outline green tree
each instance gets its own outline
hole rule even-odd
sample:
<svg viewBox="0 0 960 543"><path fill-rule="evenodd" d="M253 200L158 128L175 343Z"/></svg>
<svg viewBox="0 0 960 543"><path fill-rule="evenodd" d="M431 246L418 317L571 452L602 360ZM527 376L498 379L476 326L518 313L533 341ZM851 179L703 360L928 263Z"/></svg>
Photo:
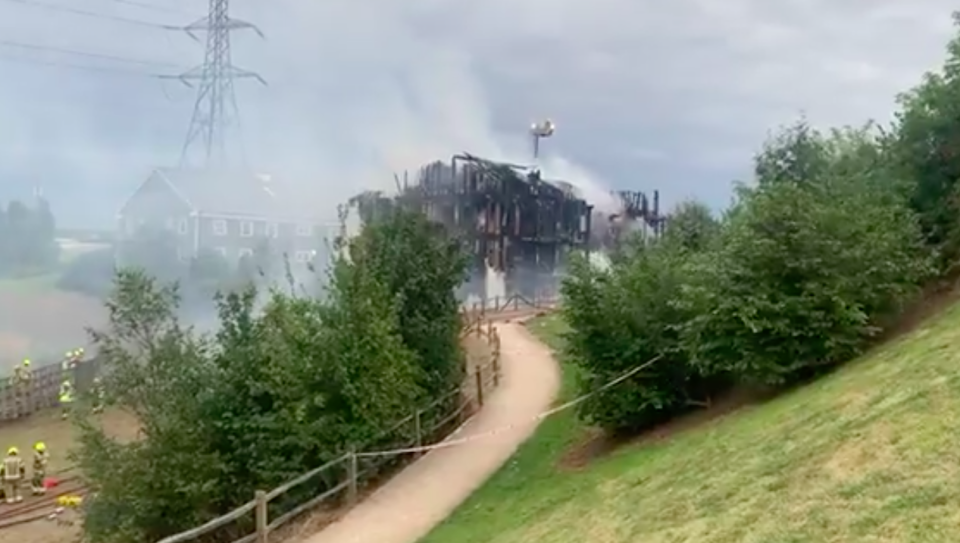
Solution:
<svg viewBox="0 0 960 543"><path fill-rule="evenodd" d="M668 216L664 236L668 243L674 243L686 250L699 252L709 248L717 239L720 232L720 223L713 216L712 212L705 204L693 200L689 200L680 203Z"/></svg>
<svg viewBox="0 0 960 543"><path fill-rule="evenodd" d="M156 230L144 227L137 230L133 235L121 242L117 249L119 264L125 268L138 268L145 271L162 283L167 283L177 281L184 277L186 272L186 267L178 254L176 237L168 231L162 230Z"/></svg>
<svg viewBox="0 0 960 543"><path fill-rule="evenodd" d="M175 316L178 297L176 288L160 286L140 271L121 271L117 277L115 291L107 303L109 319L105 329L92 332L92 338L106 369L105 382L118 406L136 416L141 426L141 439L126 443L109 438L95 419L82 416L75 419L79 432L79 445L73 455L83 476L95 491L85 503L84 530L89 540L96 543L125 543L156 540L185 526L201 523L219 510L216 482L225 465L209 444L207 429L218 421L206 420L207 403L217 401L216 368L210 363L211 343L180 325Z"/></svg>
<svg viewBox="0 0 960 543"><path fill-rule="evenodd" d="M32 233L34 241L31 253L32 265L39 269L52 269L58 264L60 256L60 248L56 240L56 220L48 201L44 198L38 198L36 209L32 212L34 217Z"/></svg>
<svg viewBox="0 0 960 543"><path fill-rule="evenodd" d="M916 219L901 199L883 191L882 173L869 162L847 154L851 148L869 156L862 147L874 144L861 134L849 133L847 140L835 137L829 141L814 133L800 144L821 149L811 160L819 165L820 177L803 178L789 173L782 178L792 182L763 182L755 189L740 188L740 199L729 214L717 252L702 261L694 281L685 291L685 303L693 317L685 328L685 342L692 361L705 373L727 373L745 381L780 385L845 360L860 352L878 330L877 319L898 306L928 274L928 263ZM786 145L797 145L797 139L779 139ZM790 154L773 146L764 151Z"/></svg>
<svg viewBox="0 0 960 543"><path fill-rule="evenodd" d="M234 289L238 286L234 269L224 256L214 250L202 248L189 262L181 279L191 296L191 300L210 300L221 291Z"/></svg>
<svg viewBox="0 0 960 543"><path fill-rule="evenodd" d="M960 253L960 200L958 196L957 181L960 177L960 116L960 36L955 36L947 45L947 58L941 71L927 73L919 85L898 97L901 108L891 134L891 155L901 170L912 182L907 187L912 208L918 213L927 241L944 252L940 264L944 269L952 267ZM960 26L960 15L953 13L954 27Z"/></svg>
<svg viewBox="0 0 960 543"><path fill-rule="evenodd" d="M219 326L215 335L200 335L177 320L180 298L176 288L161 286L142 271L121 270L108 303L109 326L92 334L117 405L133 413L142 423L142 438L126 444L109 438L95 421L82 416L78 419L81 441L75 455L84 478L93 487L84 521L85 534L91 543L124 543L157 540L214 518L248 501L256 488L269 488L353 449L413 432L411 428L382 432L421 406L423 376L417 353L407 346L400 325L400 298L381 281L382 271L364 251L373 250L368 238L353 240L356 259L337 258L331 267L326 295L322 299L299 296L294 292L270 291L263 311L254 310L258 292L251 287L218 296ZM243 525L227 527L220 536L234 540L245 532ZM313 495L327 488L328 480L300 490ZM293 494L287 499L300 502L306 496ZM294 504L282 502L277 507L287 510ZM435 264L421 261L428 271Z"/></svg>
<svg viewBox="0 0 960 543"><path fill-rule="evenodd" d="M825 142L804 118L781 131L764 144L762 151L755 158L755 177L760 186L775 183L785 183L802 184L821 177L827 166L824 148Z"/></svg>
<svg viewBox="0 0 960 543"><path fill-rule="evenodd" d="M57 265L59 258L59 247L55 238L55 220L46 200L38 199L36 208L32 209L22 202L15 200L8 203L5 210L0 210L0 256L3 260L0 264L0 273L16 275L29 275L46 272Z"/></svg>
<svg viewBox="0 0 960 543"><path fill-rule="evenodd" d="M31 255L35 241L32 211L22 202L15 200L8 203L6 211L7 254L10 260L10 268L9 272L17 274L29 273L32 260Z"/></svg>
<svg viewBox="0 0 960 543"><path fill-rule="evenodd" d="M688 363L679 343L679 328L691 317L675 301L684 283L686 252L677 245L653 243L643 250L637 251L628 259L615 262L608 271L598 269L582 258L574 258L562 289L564 299L563 314L572 328L565 338L568 352L580 369L578 373L580 392L586 394L645 363L653 362L634 377L580 404L578 413L587 421L616 432L641 430L704 403L718 385L703 377Z"/></svg>
<svg viewBox="0 0 960 543"><path fill-rule="evenodd" d="M463 359L459 338L462 324L455 289L466 279L467 259L458 241L450 237L441 226L432 223L422 214L407 210L399 205L389 208L382 205L376 219L366 224L358 237L350 242L350 260L356 267L370 270L385 287L389 296L397 300L399 326L406 346L416 353L421 371L421 386L428 396L435 397L460 384L463 379Z"/></svg>

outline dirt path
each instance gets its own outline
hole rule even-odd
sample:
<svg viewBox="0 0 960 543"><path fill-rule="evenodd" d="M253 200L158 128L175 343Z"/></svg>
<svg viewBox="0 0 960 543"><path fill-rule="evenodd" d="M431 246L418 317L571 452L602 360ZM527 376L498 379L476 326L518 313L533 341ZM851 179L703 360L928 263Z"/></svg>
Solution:
<svg viewBox="0 0 960 543"><path fill-rule="evenodd" d="M501 344L503 380L497 390L492 393L479 413L453 435L454 439L485 434L495 429L509 428L471 443L432 451L411 465L347 514L342 520L303 540L307 543L415 543L445 518L504 463L537 426L532 417L549 408L559 390L560 378L559 369L548 348L537 341L523 326L513 323L497 323Z"/></svg>

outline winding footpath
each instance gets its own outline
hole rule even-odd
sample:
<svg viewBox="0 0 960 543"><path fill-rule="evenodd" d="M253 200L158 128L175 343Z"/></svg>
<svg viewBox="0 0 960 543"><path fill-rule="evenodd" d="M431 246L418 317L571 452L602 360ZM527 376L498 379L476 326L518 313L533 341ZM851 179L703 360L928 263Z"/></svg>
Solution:
<svg viewBox="0 0 960 543"><path fill-rule="evenodd" d="M536 428L535 416L550 408L559 390L560 382L559 368L549 349L541 343L522 325L514 323L495 323L501 337L501 357L502 379L499 387L491 393L478 413L448 439L458 439L477 435L476 441L431 451L416 461L355 507L341 520L321 531L304 539L304 543L415 543L446 518L465 500L503 465Z"/></svg>

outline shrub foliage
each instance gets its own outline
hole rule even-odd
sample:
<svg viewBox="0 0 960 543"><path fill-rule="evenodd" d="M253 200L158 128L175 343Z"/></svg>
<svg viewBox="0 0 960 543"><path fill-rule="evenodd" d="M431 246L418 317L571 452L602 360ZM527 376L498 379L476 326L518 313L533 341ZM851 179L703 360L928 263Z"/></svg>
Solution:
<svg viewBox="0 0 960 543"><path fill-rule="evenodd" d="M453 289L464 274L465 261L452 242L417 215L399 209L385 216L342 245L326 273L324 297L314 298L285 291L259 292L253 287L218 296L219 326L215 333L203 335L177 320L178 288L161 283L139 271L120 271L108 303L109 324L91 334L108 371L104 381L116 405L135 414L142 426L142 438L126 444L107 437L94 418L78 417L81 441L75 455L84 478L95 491L86 502L85 535L93 543L128 543L157 540L212 519L250 500L256 489L271 489L352 449L385 437L381 433L422 406L425 398L462 377L462 355L457 339L460 321ZM341 481L323 481L302 492L314 494ZM250 526L233 526L235 533L218 534L231 540L246 534Z"/></svg>
<svg viewBox="0 0 960 543"><path fill-rule="evenodd" d="M638 234L605 270L577 261L564 283L565 315L571 325L567 346L582 375L581 389L585 393L651 359L658 360L633 378L580 404L580 416L613 431L642 429L705 403L735 387L784 387L817 375L861 353L927 282L951 271L960 245L960 216L956 200L960 154L945 151L956 146L955 98L960 95L960 80L954 72L960 58L960 45L953 43L943 75L928 76L919 87L902 98L903 111L894 126L882 130L873 125L821 132L802 120L771 137L756 157L753 183L736 187L733 204L716 221L703 205L689 202L679 205L669 217L665 234L658 239Z"/></svg>

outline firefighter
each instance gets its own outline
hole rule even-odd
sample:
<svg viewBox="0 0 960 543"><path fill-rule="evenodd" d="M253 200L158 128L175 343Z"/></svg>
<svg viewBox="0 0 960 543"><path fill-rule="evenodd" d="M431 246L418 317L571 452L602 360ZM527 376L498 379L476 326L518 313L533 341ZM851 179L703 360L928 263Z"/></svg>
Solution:
<svg viewBox="0 0 960 543"><path fill-rule="evenodd" d="M32 468L31 486L33 495L37 496L45 494L44 480L46 476L46 470L49 457L45 444L41 441L34 444L34 454Z"/></svg>
<svg viewBox="0 0 960 543"><path fill-rule="evenodd" d="M62 419L66 420L68 418L72 403L74 402L74 392L72 382L68 379L64 379L61 384L59 395L59 401L62 411Z"/></svg>
<svg viewBox="0 0 960 543"><path fill-rule="evenodd" d="M78 350L71 350L66 353L61 366L64 378L69 378L72 374L72 372L76 367L78 363Z"/></svg>
<svg viewBox="0 0 960 543"><path fill-rule="evenodd" d="M95 414L103 413L106 398L105 389L100 377L94 377L92 384L92 388L93 400L92 409Z"/></svg>
<svg viewBox="0 0 960 543"><path fill-rule="evenodd" d="M83 360L84 356L84 348L79 348L68 352L63 364L62 371L63 369L63 379L67 379L73 381L75 377L77 368Z"/></svg>
<svg viewBox="0 0 960 543"><path fill-rule="evenodd" d="M20 492L20 486L26 474L26 470L23 462L16 447L10 447L7 452L7 455L0 467L0 477L3 481L3 485L6 503L10 504L17 503L22 501L22 496Z"/></svg>
<svg viewBox="0 0 960 543"><path fill-rule="evenodd" d="M14 370L14 377L13 382L16 407L16 416L18 417L27 415L31 412L30 397L32 377L31 362L29 359L24 359L21 365Z"/></svg>

